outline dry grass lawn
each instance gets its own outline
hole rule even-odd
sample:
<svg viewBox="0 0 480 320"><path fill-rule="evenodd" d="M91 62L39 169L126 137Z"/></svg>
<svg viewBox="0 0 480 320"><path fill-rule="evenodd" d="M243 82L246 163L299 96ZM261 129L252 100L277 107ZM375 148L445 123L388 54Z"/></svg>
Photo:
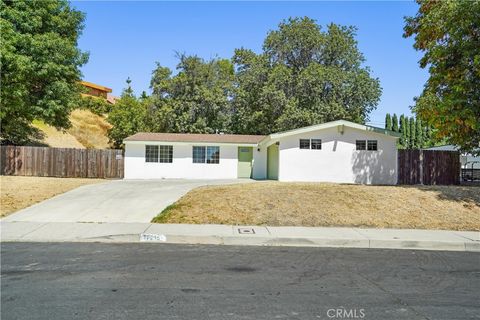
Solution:
<svg viewBox="0 0 480 320"><path fill-rule="evenodd" d="M3 217L18 210L22 209L52 197L83 185L103 182L106 180L96 179L62 178L38 177L8 176L0 176L0 216Z"/></svg>
<svg viewBox="0 0 480 320"><path fill-rule="evenodd" d="M375 186L316 183L298 183L260 182L258 183L202 187L193 190L162 212L152 222L174 223L264 225L277 226L347 226L385 228L448 229L455 230L480 230L480 186Z"/></svg>

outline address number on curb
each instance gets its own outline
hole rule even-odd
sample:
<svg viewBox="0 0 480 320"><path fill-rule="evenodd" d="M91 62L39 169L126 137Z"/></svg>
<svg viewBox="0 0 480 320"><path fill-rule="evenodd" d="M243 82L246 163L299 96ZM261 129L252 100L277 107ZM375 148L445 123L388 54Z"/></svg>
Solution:
<svg viewBox="0 0 480 320"><path fill-rule="evenodd" d="M153 234L144 233L140 234L140 242L165 242L167 239L165 235L159 234Z"/></svg>

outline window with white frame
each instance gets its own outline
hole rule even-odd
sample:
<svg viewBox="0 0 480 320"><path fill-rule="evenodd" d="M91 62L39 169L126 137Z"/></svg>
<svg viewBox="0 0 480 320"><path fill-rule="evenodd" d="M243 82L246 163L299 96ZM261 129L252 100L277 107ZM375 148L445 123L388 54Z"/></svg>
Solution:
<svg viewBox="0 0 480 320"><path fill-rule="evenodd" d="M310 139L300 139L299 144L300 149L310 149Z"/></svg>
<svg viewBox="0 0 480 320"><path fill-rule="evenodd" d="M367 150L372 151L377 151L378 149L378 147L377 140L368 140L367 143Z"/></svg>
<svg viewBox="0 0 480 320"><path fill-rule="evenodd" d="M169 145L146 145L145 148L145 161L147 162L172 163L173 161L173 146Z"/></svg>
<svg viewBox="0 0 480 320"><path fill-rule="evenodd" d="M321 150L322 148L322 140L320 139L311 139L311 149Z"/></svg>
<svg viewBox="0 0 480 320"><path fill-rule="evenodd" d="M220 160L220 150L219 146L193 146L192 151L193 164L194 163L219 164Z"/></svg>
<svg viewBox="0 0 480 320"><path fill-rule="evenodd" d="M361 150L359 151L366 150L366 141L364 140L356 140L356 150Z"/></svg>
<svg viewBox="0 0 480 320"><path fill-rule="evenodd" d="M299 141L299 145L300 149L308 149L321 150L322 140L320 139L300 139Z"/></svg>
<svg viewBox="0 0 480 320"><path fill-rule="evenodd" d="M202 146L193 146L192 153L193 151L192 159L193 157L193 163L205 163L206 153L206 147Z"/></svg>
<svg viewBox="0 0 480 320"><path fill-rule="evenodd" d="M360 150L377 151L378 149L378 144L377 140L356 140L356 150Z"/></svg>
<svg viewBox="0 0 480 320"><path fill-rule="evenodd" d="M173 146L169 145L160 145L159 148L159 162L162 163L172 163L173 161Z"/></svg>
<svg viewBox="0 0 480 320"><path fill-rule="evenodd" d="M145 161L148 162L158 162L159 150L159 146L157 145L146 145L145 148Z"/></svg>
<svg viewBox="0 0 480 320"><path fill-rule="evenodd" d="M208 146L207 149L207 163L216 164L218 164L220 159L220 150L218 146Z"/></svg>

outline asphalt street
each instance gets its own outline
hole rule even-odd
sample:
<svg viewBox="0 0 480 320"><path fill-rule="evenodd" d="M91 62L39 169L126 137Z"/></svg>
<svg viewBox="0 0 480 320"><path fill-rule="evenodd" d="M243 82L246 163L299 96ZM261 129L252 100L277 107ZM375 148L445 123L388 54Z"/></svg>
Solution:
<svg viewBox="0 0 480 320"><path fill-rule="evenodd" d="M476 319L480 319L480 253L427 251L282 247L247 247L151 244L51 243L1 243L1 319L253 319Z"/></svg>

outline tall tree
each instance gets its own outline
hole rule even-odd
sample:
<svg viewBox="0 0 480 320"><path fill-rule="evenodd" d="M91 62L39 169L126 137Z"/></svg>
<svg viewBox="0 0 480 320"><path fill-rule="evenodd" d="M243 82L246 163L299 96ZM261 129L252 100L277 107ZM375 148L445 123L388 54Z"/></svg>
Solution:
<svg viewBox="0 0 480 320"><path fill-rule="evenodd" d="M392 119L392 130L395 132L399 132L399 127L398 118L396 114L394 112Z"/></svg>
<svg viewBox="0 0 480 320"><path fill-rule="evenodd" d="M385 119L385 129L392 131L392 119L390 114L388 113L387 112Z"/></svg>
<svg viewBox="0 0 480 320"><path fill-rule="evenodd" d="M409 148L414 149L417 147L416 144L416 132L415 117L412 116L409 120L410 135L409 138Z"/></svg>
<svg viewBox="0 0 480 320"><path fill-rule="evenodd" d="M408 149L411 145L410 144L411 139L410 128L411 128L410 126L409 117L405 117L405 122L404 120L405 126L405 138L404 147Z"/></svg>
<svg viewBox="0 0 480 320"><path fill-rule="evenodd" d="M234 87L234 70L233 65L228 59L214 59L206 61L196 56L189 56L179 53L178 57L177 74L173 76L171 70L157 63L157 67L153 72L151 83L153 101L160 112L168 112L173 119L165 130L173 132L213 133L217 131L228 131L230 123L232 91Z"/></svg>
<svg viewBox="0 0 480 320"><path fill-rule="evenodd" d="M415 40L414 48L425 53L420 62L420 67L429 69L430 76L421 95L416 101L414 110L421 119L428 125L435 127L437 138L445 138L448 142L459 146L463 151L471 151L480 153L480 7L480 1L458 0L448 0L442 1L430 0L418 1L419 5L419 10L416 16L406 18L405 37L413 36Z"/></svg>
<svg viewBox="0 0 480 320"><path fill-rule="evenodd" d="M430 147L432 147L434 144L432 140L432 130L431 126L427 125L425 128L425 132L424 141L425 146Z"/></svg>
<svg viewBox="0 0 480 320"><path fill-rule="evenodd" d="M424 126L423 128L421 119L416 119L415 123L416 129L415 128L416 136L416 143L415 143L417 148L423 148L424 146Z"/></svg>
<svg viewBox="0 0 480 320"><path fill-rule="evenodd" d="M278 29L268 33L263 45L263 52L259 54L247 49L237 49L233 58L236 69L236 87L232 102L233 110L232 131L240 133L250 133L265 134L338 119L345 119L362 123L366 121L371 111L375 109L381 93L379 81L371 76L369 68L363 66L365 60L357 45L355 28L330 24L324 32L311 18L291 18L279 24Z"/></svg>
<svg viewBox="0 0 480 320"><path fill-rule="evenodd" d="M426 147L431 147L443 142L437 141L433 138L432 133L433 129L429 126L425 126L422 121L414 116L410 117L405 117L402 113L400 116L400 124L399 131L402 135L398 142L398 146L402 148L409 149L421 148ZM394 126L395 122L394 122L392 127ZM395 118L395 113L393 118Z"/></svg>
<svg viewBox="0 0 480 320"><path fill-rule="evenodd" d="M405 132L404 127L405 120L405 116L402 114L400 115L399 126L399 132L401 133Z"/></svg>
<svg viewBox="0 0 480 320"><path fill-rule="evenodd" d="M83 29L84 14L72 8L66 0L34 1L21 0L15 1L1 0L0 5L1 16L0 20L1 38L0 55L1 81L0 102L2 106L0 110L0 119L1 123L0 136L2 143L21 144L27 142L36 133L31 124L33 120L38 119L59 129L70 127L68 116L72 108L76 105L80 95L80 87L78 83L81 76L80 67L88 61L88 55L80 50L77 45L77 40Z"/></svg>
<svg viewBox="0 0 480 320"><path fill-rule="evenodd" d="M400 140L400 146L404 148L408 147L407 146L407 128L405 116L403 115L404 114L400 115L400 125L399 132L402 134Z"/></svg>
<svg viewBox="0 0 480 320"><path fill-rule="evenodd" d="M127 86L123 91L121 97L116 102L115 106L110 113L107 119L110 124L112 124L112 128L108 131L108 135L112 144L118 148L123 146L123 140L127 137L141 131L150 131L146 124L145 120L147 115L146 101L139 99L135 96L131 87L131 80L127 78Z"/></svg>

